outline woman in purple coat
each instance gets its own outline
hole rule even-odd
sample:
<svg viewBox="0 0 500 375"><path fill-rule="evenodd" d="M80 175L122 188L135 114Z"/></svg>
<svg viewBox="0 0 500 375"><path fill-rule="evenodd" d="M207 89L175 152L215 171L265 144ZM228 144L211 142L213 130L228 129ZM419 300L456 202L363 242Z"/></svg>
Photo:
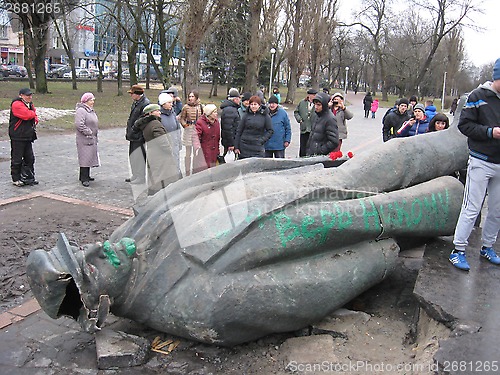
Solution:
<svg viewBox="0 0 500 375"><path fill-rule="evenodd" d="M79 179L84 187L89 187L94 178L90 177L90 167L97 167L100 165L97 145L98 141L98 118L96 113L93 108L95 99L94 95L91 93L86 93L82 95L80 103L77 103L75 117L76 142L80 172Z"/></svg>

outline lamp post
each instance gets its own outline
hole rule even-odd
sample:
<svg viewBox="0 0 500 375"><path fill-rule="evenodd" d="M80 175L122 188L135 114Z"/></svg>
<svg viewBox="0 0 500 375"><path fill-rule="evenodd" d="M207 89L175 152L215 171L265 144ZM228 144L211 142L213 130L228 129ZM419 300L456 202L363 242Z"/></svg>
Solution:
<svg viewBox="0 0 500 375"><path fill-rule="evenodd" d="M446 80L447 72L444 72L443 85L442 95L441 100L441 109L444 113L445 100L446 88Z"/></svg>
<svg viewBox="0 0 500 375"><path fill-rule="evenodd" d="M276 50L274 47L270 49L271 57L270 73L269 86L268 98L270 98L272 90L272 82L273 72L274 56L276 52Z"/></svg>
<svg viewBox="0 0 500 375"><path fill-rule="evenodd" d="M347 89L348 75L349 68L347 65L345 68L345 84L344 95L348 94L347 93Z"/></svg>

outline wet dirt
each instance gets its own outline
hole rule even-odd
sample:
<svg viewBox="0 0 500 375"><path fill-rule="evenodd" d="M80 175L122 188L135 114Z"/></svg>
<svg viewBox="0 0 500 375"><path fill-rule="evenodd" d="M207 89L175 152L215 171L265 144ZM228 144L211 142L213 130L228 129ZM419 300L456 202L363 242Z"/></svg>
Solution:
<svg viewBox="0 0 500 375"><path fill-rule="evenodd" d="M63 231L69 239L81 245L106 240L111 232L129 218L126 216L89 207L62 202L42 197L31 199L25 200L0 206L0 312L3 312L33 297L30 290L25 270L25 264L30 251L37 249L50 250L55 244L59 233Z"/></svg>

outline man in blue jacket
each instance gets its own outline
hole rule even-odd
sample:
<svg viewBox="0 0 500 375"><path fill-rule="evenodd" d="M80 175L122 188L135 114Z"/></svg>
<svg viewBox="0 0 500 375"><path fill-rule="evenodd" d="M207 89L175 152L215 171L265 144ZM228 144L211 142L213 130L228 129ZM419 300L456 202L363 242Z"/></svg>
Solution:
<svg viewBox="0 0 500 375"><path fill-rule="evenodd" d="M274 132L271 138L265 143L265 158L285 158L285 150L289 145L291 141L291 127L289 118L287 113L283 108L279 107L279 101L277 97L273 95L268 99L268 106L270 110L270 115L272 120L272 124Z"/></svg>
<svg viewBox="0 0 500 375"><path fill-rule="evenodd" d="M482 203L488 192L488 212L482 231L482 247L479 255L495 265L500 265L500 258L493 249L500 227L500 83L500 58L495 61L493 73L493 82L487 82L481 85L470 93L464 107L461 112L458 128L468 139L469 159L463 203L455 231L453 243L455 247L449 257L450 262L457 268L466 271L470 269L465 253L469 238L477 217L481 212Z"/></svg>

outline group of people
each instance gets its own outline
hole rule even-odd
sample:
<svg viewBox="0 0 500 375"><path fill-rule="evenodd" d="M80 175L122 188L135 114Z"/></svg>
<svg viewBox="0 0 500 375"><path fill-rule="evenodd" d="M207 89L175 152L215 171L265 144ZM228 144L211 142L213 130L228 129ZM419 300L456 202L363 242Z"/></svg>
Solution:
<svg viewBox="0 0 500 375"><path fill-rule="evenodd" d="M382 135L384 143L392 138L413 136L439 130L447 129L449 126L449 119L447 115L443 113L437 113L436 108L430 100L426 101L426 105L417 102L416 95L409 98L401 98L397 100L394 106L387 111L382 120Z"/></svg>
<svg viewBox="0 0 500 375"><path fill-rule="evenodd" d="M240 159L252 157L275 157L284 158L286 149L291 141L291 128L289 119L285 110L279 106L279 99L274 95L270 97L266 106L258 94L244 93L242 96L236 88L230 89L227 97L219 107L212 103L203 105L200 100L198 91L189 91L187 103L182 105L176 88L172 87L161 92L158 98L158 104L151 104L140 85L134 85L129 91L133 102L127 126L127 138L130 142L129 157L132 174L126 181L136 184L145 182L146 169L150 172L156 169L150 165L153 157L149 151L152 147L150 141L164 135L164 142L157 142L155 150L162 149L167 156L163 157L164 170L161 178L158 178L159 171L155 171L157 178L155 191L182 176L179 157L181 148L185 147L184 166L184 175L188 176L199 171L224 163L226 155L230 152ZM166 165L175 165L175 172L172 168L165 174ZM148 181L154 181L154 177L148 175ZM164 157L170 157L171 161L166 162ZM223 153L220 152L220 143L223 147ZM160 130L159 124L163 125L164 130ZM148 132L149 127L157 130ZM219 120L219 108L221 115Z"/></svg>
<svg viewBox="0 0 500 375"><path fill-rule="evenodd" d="M500 265L500 259L493 247L496 242L500 226L500 126L498 122L500 118L500 59L496 59L491 80L481 85L470 93L460 114L458 125L458 130L468 138L469 158L467 169L465 173L465 188L462 206L456 226L453 240L454 248L449 256L449 261L460 270L469 271L470 267L466 255L468 240L477 220L480 216L484 201L488 196L488 213L482 229L482 246L479 252L479 256L496 265ZM449 117L443 113L438 113L432 101L426 101L425 105L417 102L417 98L413 95L409 100L404 98L399 99L393 108L389 109L384 118L382 132L384 142L399 137L405 137L443 130L449 128ZM458 105L458 100L454 99L450 109L450 114L454 115Z"/></svg>
<svg viewBox="0 0 500 375"><path fill-rule="evenodd" d="M187 104L183 105L175 87L162 91L155 103L151 102L140 85L134 85L128 90L132 103L124 137L129 141L129 158L131 174L125 181L134 184L148 183L150 190L155 191L182 177L180 162L180 150L185 147L184 170L186 176L224 162L226 155L231 151L238 160L253 157L284 158L286 149L291 143L291 126L288 114L280 105L281 98L278 87L273 89L273 93L265 104L261 90L253 94L246 92L241 95L237 88L230 89L227 97L220 105L220 121L216 104L201 104L198 92L194 91L189 92ZM346 121L352 118L354 114L346 107L342 93L330 94L309 89L306 98L300 102L293 114L300 125L300 147L299 156L327 155L331 152L340 150L342 140L347 138ZM11 106L10 133L12 149L12 162L11 171L13 182L16 186L32 185L38 183L34 177L34 157L32 143L36 138L36 125L38 121L32 99L32 91L23 88ZM89 187L94 179L91 175L90 170L100 165L98 149L98 117L94 109L95 96L89 92L83 94L76 106L75 117L76 142L79 167L79 180L84 187ZM219 144L223 145L223 154L220 153Z"/></svg>
<svg viewBox="0 0 500 375"><path fill-rule="evenodd" d="M300 101L294 112L294 116L300 127L300 136L299 157L318 155L327 155L332 152L339 151L343 140L347 138L347 128L346 121L353 118L353 113L346 107L344 96L338 92L331 95L326 91L318 92L314 89L308 89L306 98Z"/></svg>
<svg viewBox="0 0 500 375"><path fill-rule="evenodd" d="M234 158L241 159L253 157L284 158L286 149L291 143L291 125L287 112L280 105L281 98L277 87L266 103L260 90L253 94L247 91L241 95L238 89L232 87L218 109L214 103L202 105L197 91L189 91L187 103L183 106L175 87L162 91L154 104L145 96L143 87L134 84L129 91L133 102L127 125L126 138L129 142L129 158L132 176L125 181L140 185L146 181L146 170L156 176L148 175L148 181L155 185L153 192L182 177L179 157L181 148L185 147L184 166L184 175L188 176L199 171L224 163L228 153L234 153ZM347 138L346 121L353 117L352 111L347 110L342 93L330 95L310 89L305 99L299 103L293 114L301 126L300 149L299 156L326 155L333 151L339 151L343 140ZM153 154L167 153L171 159L167 162L163 161L163 170L153 161ZM150 142L165 135L162 142L156 140L153 146ZM223 148L222 155L219 147L220 143Z"/></svg>

